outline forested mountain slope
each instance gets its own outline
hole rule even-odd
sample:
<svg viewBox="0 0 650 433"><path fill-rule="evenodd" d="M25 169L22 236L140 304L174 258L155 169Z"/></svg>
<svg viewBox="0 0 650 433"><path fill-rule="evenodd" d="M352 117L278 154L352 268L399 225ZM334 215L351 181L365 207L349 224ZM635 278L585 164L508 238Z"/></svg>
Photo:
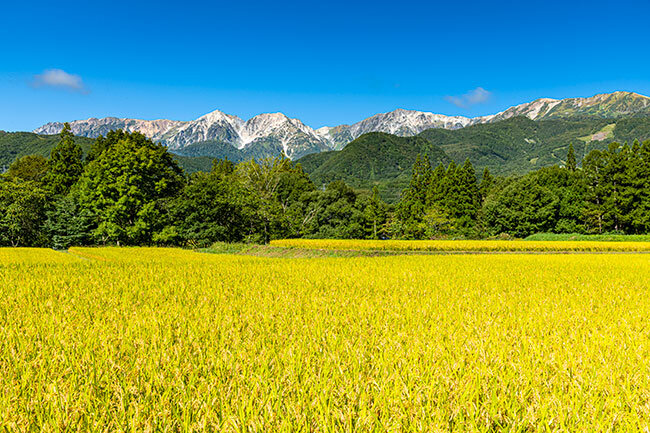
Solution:
<svg viewBox="0 0 650 433"><path fill-rule="evenodd" d="M27 132L10 132L0 131L0 173L4 167L8 167L14 160L23 156L35 154L49 157L51 151L56 145L60 139L59 135L43 135ZM83 137L76 137L75 141L80 144L85 153L89 150L91 145L95 140Z"/></svg>
<svg viewBox="0 0 650 433"><path fill-rule="evenodd" d="M335 180L343 180L355 188L370 189L374 186L378 186L383 196L390 200L397 200L400 191L408 184L412 167L419 153L428 155L432 165L445 164L451 161L442 149L421 137L402 137L380 132L366 133L350 143L343 150L307 155L299 160L316 185L323 185Z"/></svg>
<svg viewBox="0 0 650 433"><path fill-rule="evenodd" d="M573 144L579 160L590 151L594 149L604 149L612 141L631 141L635 139L644 140L650 138L650 117L636 117L621 119L559 119L535 121L521 116L490 124L480 124L457 130L430 129L421 133L420 136L441 147L449 157L459 162L469 159L477 169L489 168L493 173L502 175L523 174L539 168L556 164L563 166L569 144Z"/></svg>

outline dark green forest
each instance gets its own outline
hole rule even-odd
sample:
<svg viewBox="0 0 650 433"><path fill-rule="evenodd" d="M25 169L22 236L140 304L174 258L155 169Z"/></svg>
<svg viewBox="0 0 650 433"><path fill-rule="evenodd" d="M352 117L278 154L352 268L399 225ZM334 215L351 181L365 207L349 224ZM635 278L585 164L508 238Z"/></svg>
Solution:
<svg viewBox="0 0 650 433"><path fill-rule="evenodd" d="M46 141L25 147L0 178L0 245L67 247L74 245L161 245L206 246L218 241L263 243L275 238L401 238L410 239L524 237L536 233L635 234L650 233L650 142L614 143L591 149L573 141L552 143L559 163L523 174L504 176L484 164L478 174L470 156L460 162L444 149L450 142L416 137L403 138L381 133L366 134L341 151L313 155L294 162L282 156L237 162L222 158L183 159L138 133L112 131L96 140L74 137L67 126L54 143ZM640 123L618 121L614 127L591 121L579 133L595 134L604 129L615 137L620 123L629 126L620 133L646 135ZM385 202L375 180L392 178L392 188L402 187L391 203ZM516 119L510 132L494 139L496 144L526 127L534 127ZM490 128L478 128L467 133L483 136ZM535 125L538 137L544 134L543 121ZM198 161L192 170L180 165ZM337 171L344 173L343 178L327 174ZM440 131L444 136L457 131ZM49 144L50 153L42 155Z"/></svg>

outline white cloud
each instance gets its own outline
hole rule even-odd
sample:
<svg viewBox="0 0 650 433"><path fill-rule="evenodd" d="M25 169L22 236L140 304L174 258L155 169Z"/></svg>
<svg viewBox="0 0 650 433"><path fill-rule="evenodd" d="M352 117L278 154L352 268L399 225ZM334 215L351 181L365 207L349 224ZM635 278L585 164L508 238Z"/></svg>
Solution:
<svg viewBox="0 0 650 433"><path fill-rule="evenodd" d="M468 108L471 106L487 102L491 96L491 92L488 91L481 87L477 87L477 88L465 94L458 96L450 96L444 97L447 101L459 107L464 108Z"/></svg>
<svg viewBox="0 0 650 433"><path fill-rule="evenodd" d="M78 75L68 73L60 69L48 69L42 72L44 73L34 75L32 83L32 86L37 88L44 87L54 87L82 93L89 93L89 91L83 82L82 78Z"/></svg>

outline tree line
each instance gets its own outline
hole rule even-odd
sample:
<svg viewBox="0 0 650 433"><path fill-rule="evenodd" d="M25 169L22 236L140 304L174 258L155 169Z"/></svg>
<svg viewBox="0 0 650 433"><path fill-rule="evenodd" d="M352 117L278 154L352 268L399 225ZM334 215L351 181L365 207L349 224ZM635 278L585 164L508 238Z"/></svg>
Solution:
<svg viewBox="0 0 650 433"><path fill-rule="evenodd" d="M569 145L564 167L553 166L540 169L518 177L495 178L485 169L478 183L471 164L467 161L459 168L453 162L446 168L442 166L432 169L426 157L418 159L414 166L411 181L397 205L394 220L397 226L394 235L414 239L433 238L443 235L482 238L503 235L524 237L537 233L569 233L600 234L604 233L643 234L650 233L650 140L641 144L636 140L633 145L613 143L604 151L596 150L590 151L579 165L573 147Z"/></svg>
<svg viewBox="0 0 650 433"><path fill-rule="evenodd" d="M419 156L414 164L409 185L395 205L384 203L375 187L371 192L358 192L339 180L318 189L299 165L282 156L235 164L227 160L214 160L211 171L186 175L165 147L136 132L112 131L96 140L85 158L67 124L48 159L37 155L25 156L14 162L0 178L0 245L66 248L73 245L161 245L206 246L218 241L264 243L275 238L301 237L322 238L394 238L417 239L452 238L482 238L503 235L521 237L540 232L571 233L650 233L650 141L630 146L612 143L606 151L591 151L579 165L570 145L565 166L544 168L519 177L493 177L486 168L478 179L471 163L431 166L426 155Z"/></svg>

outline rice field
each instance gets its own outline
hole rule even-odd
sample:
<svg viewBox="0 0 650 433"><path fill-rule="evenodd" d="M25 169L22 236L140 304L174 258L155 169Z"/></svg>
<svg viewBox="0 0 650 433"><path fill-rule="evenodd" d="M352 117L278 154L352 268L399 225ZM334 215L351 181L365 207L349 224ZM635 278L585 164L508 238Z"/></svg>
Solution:
<svg viewBox="0 0 650 433"><path fill-rule="evenodd" d="M337 239L283 239L281 240L272 240L270 244L277 247L321 249L332 250L362 250L385 251L414 251L437 252L650 252L650 242L629 241L623 242L599 241L557 241L497 240L359 240Z"/></svg>
<svg viewBox="0 0 650 433"><path fill-rule="evenodd" d="M281 259L151 248L72 248L68 254L48 250L0 249L0 424L8 431L183 431L265 432L288 431L328 432L439 431L647 431L650 425L650 256L645 254L507 255L413 255L369 257Z"/></svg>

